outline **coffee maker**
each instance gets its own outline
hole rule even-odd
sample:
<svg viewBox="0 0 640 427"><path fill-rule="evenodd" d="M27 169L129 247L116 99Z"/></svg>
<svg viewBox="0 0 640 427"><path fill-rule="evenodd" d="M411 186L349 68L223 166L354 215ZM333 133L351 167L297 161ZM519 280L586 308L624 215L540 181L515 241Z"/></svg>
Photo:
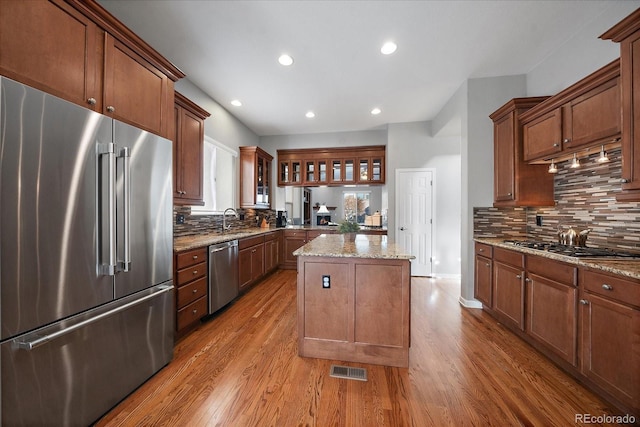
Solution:
<svg viewBox="0 0 640 427"><path fill-rule="evenodd" d="M286 227L287 224L286 211L277 211L276 226L276 227L280 228L282 227Z"/></svg>

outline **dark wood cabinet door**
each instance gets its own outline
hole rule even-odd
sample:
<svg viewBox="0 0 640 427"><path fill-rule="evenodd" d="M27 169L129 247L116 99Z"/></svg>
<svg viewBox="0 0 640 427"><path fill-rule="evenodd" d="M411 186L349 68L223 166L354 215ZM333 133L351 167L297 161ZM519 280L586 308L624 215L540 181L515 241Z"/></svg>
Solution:
<svg viewBox="0 0 640 427"><path fill-rule="evenodd" d="M525 295L524 288L524 272L521 268L517 268L494 260L493 269L493 309L506 321L511 323L520 330L524 330L524 299Z"/></svg>
<svg viewBox="0 0 640 427"><path fill-rule="evenodd" d="M259 245L255 246L251 249L251 263L252 277L252 281L255 281L261 278L265 273L265 266L264 262L265 248L264 243Z"/></svg>
<svg viewBox="0 0 640 427"><path fill-rule="evenodd" d="M475 260L475 275L474 290L475 298L488 307L492 307L492 260L484 257L476 255Z"/></svg>
<svg viewBox="0 0 640 427"><path fill-rule="evenodd" d="M102 50L101 41L104 33L89 19L62 1L0 1L0 74L91 109L100 110L102 98L100 86L102 62Z"/></svg>
<svg viewBox="0 0 640 427"><path fill-rule="evenodd" d="M615 77L572 101L564 109L563 144L563 149L570 149L598 141L609 143L615 138L620 136L622 108L621 98L620 77Z"/></svg>
<svg viewBox="0 0 640 427"><path fill-rule="evenodd" d="M173 82L164 74L128 47L107 33L105 39L104 113L114 118L159 135L170 138L169 132L173 127L169 125L169 121L173 119L171 112L173 105Z"/></svg>
<svg viewBox="0 0 640 427"><path fill-rule="evenodd" d="M576 362L577 332L577 287L569 286L539 275L528 273L527 278L527 317L526 332L549 349L568 362L575 366Z"/></svg>
<svg viewBox="0 0 640 427"><path fill-rule="evenodd" d="M306 243L306 237L302 231L303 236L285 236L284 241L284 250L285 252L284 257L284 261L286 266L295 268L297 264L297 257L291 253L302 246Z"/></svg>
<svg viewBox="0 0 640 427"><path fill-rule="evenodd" d="M179 132L180 150L178 161L180 166L180 182L183 199L187 199L192 204L202 203L203 199L203 167L204 121L196 115L185 109L181 109L179 122L180 126Z"/></svg>
<svg viewBox="0 0 640 427"><path fill-rule="evenodd" d="M625 181L622 187L624 191L621 200L640 200L640 31L636 31L621 43L621 63L622 85L623 120L622 155L624 159L622 166L622 177Z"/></svg>
<svg viewBox="0 0 640 427"><path fill-rule="evenodd" d="M581 372L605 390L623 402L636 408L640 408L640 352L638 347L640 343L640 310L587 292L581 292L580 299L581 335Z"/></svg>
<svg viewBox="0 0 640 427"><path fill-rule="evenodd" d="M515 182L515 146L517 142L514 137L515 135L515 110L494 123L494 198L496 202L514 200L516 191Z"/></svg>
<svg viewBox="0 0 640 427"><path fill-rule="evenodd" d="M247 286L252 283L253 278L252 265L252 247L239 250L238 256L239 270L239 289L241 290Z"/></svg>
<svg viewBox="0 0 640 427"><path fill-rule="evenodd" d="M550 157L562 151L562 108L557 108L541 116L530 122L523 125L524 161L540 159Z"/></svg>

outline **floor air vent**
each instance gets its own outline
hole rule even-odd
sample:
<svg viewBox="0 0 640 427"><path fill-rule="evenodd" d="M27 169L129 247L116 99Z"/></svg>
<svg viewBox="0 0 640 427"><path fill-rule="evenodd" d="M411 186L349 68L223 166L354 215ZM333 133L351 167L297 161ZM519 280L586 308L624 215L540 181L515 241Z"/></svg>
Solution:
<svg viewBox="0 0 640 427"><path fill-rule="evenodd" d="M367 374L366 369L362 368L356 368L344 366L335 365L331 365L330 376L338 378L350 379L362 381L367 381Z"/></svg>

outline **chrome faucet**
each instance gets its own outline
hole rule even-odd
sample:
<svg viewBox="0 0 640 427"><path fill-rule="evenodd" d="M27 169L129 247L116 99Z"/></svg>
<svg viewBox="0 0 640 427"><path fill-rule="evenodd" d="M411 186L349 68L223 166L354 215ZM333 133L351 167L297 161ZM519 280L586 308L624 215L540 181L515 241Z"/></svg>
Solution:
<svg viewBox="0 0 640 427"><path fill-rule="evenodd" d="M223 232L227 231L230 227L230 225L227 225L226 222L226 217L227 211L231 210L233 212L236 219L239 219L239 215L237 211L233 208L227 208L223 213Z"/></svg>

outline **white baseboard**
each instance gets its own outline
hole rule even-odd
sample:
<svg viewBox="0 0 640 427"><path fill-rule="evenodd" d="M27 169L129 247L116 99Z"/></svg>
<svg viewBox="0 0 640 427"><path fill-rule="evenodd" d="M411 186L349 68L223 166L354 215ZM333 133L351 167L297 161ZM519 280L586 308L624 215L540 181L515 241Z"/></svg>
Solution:
<svg viewBox="0 0 640 427"><path fill-rule="evenodd" d="M466 308L481 309L482 309L482 303L476 300L468 300L460 296L459 301L460 305L461 305Z"/></svg>

